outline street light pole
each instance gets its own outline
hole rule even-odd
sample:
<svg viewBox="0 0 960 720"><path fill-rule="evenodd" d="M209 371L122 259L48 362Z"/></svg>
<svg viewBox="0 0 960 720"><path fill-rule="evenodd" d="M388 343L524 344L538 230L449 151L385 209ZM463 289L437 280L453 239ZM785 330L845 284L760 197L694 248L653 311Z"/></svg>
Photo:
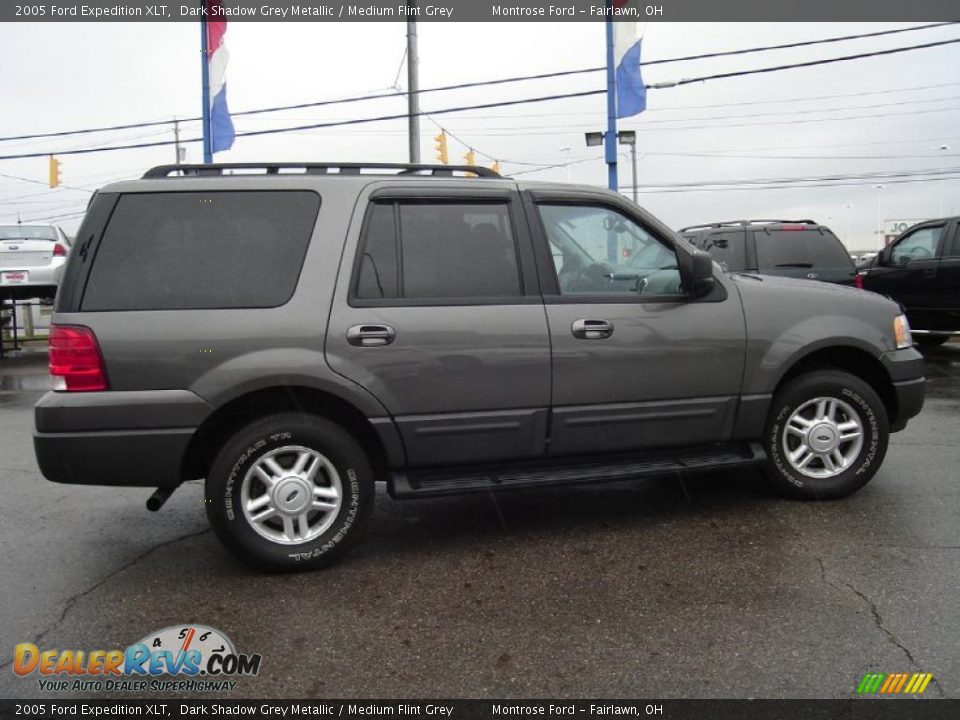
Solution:
<svg viewBox="0 0 960 720"><path fill-rule="evenodd" d="M873 186L877 191L877 233L881 248L885 246L885 240L882 227L881 212L881 192L885 186L881 184L878 184Z"/></svg>
<svg viewBox="0 0 960 720"><path fill-rule="evenodd" d="M845 210L845 241L849 250L851 246L850 229L850 209L854 207L852 203L847 203L843 206Z"/></svg>
<svg viewBox="0 0 960 720"><path fill-rule="evenodd" d="M421 162L420 149L420 119L417 39L417 28L415 19L409 19L407 23L407 58L408 80L408 128L409 160L411 164L417 164ZM410 10L408 17L415 17L416 0L407 0L407 6Z"/></svg>
<svg viewBox="0 0 960 720"><path fill-rule="evenodd" d="M569 185L572 181L571 167L570 154L573 148L569 147L562 147L558 150L563 153L566 153L567 161L566 165L567 169L567 182Z"/></svg>
<svg viewBox="0 0 960 720"><path fill-rule="evenodd" d="M948 145L942 145L939 147L940 153L940 161L938 186L939 194L939 213L938 217L944 217L943 198L944 172L944 159L946 151L950 149Z"/></svg>

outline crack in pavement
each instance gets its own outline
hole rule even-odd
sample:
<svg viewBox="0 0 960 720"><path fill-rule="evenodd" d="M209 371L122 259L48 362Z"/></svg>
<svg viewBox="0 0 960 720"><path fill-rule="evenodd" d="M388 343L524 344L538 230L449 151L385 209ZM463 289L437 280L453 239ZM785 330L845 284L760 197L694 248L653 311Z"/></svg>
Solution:
<svg viewBox="0 0 960 720"><path fill-rule="evenodd" d="M881 615L874 601L851 583L842 579L843 587L839 586L828 578L824 562L821 557L814 555L820 569L821 578L824 583L838 591L842 591L844 587L853 593L865 603L869 609L876 627L886 636L888 641L898 647L904 654L912 665L920 671L924 671L917 662L913 654L885 624ZM946 697L937 677L933 676L931 682L937 689L941 697Z"/></svg>
<svg viewBox="0 0 960 720"><path fill-rule="evenodd" d="M39 646L45 637L58 628L65 620L67 615L80 600L101 587L107 582L121 573L137 564L156 551L160 549L179 542L211 532L212 528L208 527L202 530L186 534L160 543L149 548L118 568L109 573L85 590L67 598L59 617L55 622L38 634L32 642ZM15 658L11 658L0 664L0 670L4 670L13 664Z"/></svg>

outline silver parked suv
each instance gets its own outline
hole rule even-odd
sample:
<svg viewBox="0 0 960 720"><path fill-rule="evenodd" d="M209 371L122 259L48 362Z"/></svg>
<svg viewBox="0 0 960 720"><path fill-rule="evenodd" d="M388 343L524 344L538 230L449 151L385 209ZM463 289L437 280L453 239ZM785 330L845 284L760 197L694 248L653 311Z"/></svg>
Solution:
<svg viewBox="0 0 960 720"><path fill-rule="evenodd" d="M182 481L205 478L209 519L223 544L244 561L268 569L313 568L328 562L351 543L372 508L376 480L398 498L613 480L708 468L758 465L781 494L803 499L842 498L875 475L887 450L888 436L920 411L924 394L923 366L898 305L877 295L817 282L724 273L711 260L653 217L616 194L591 187L516 182L475 167L334 164L159 166L139 180L111 184L95 194L58 292L51 336L50 369L57 387L36 405L36 451L43 475L56 482L156 487L148 506L156 510Z"/></svg>

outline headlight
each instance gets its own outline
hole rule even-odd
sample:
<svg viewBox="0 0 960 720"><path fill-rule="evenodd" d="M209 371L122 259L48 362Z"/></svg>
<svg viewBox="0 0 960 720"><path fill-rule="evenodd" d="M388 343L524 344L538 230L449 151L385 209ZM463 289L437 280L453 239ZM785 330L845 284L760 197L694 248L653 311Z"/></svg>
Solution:
<svg viewBox="0 0 960 720"><path fill-rule="evenodd" d="M893 323L895 340L897 349L901 349L911 347L913 343L909 323L905 315L901 314L895 318Z"/></svg>

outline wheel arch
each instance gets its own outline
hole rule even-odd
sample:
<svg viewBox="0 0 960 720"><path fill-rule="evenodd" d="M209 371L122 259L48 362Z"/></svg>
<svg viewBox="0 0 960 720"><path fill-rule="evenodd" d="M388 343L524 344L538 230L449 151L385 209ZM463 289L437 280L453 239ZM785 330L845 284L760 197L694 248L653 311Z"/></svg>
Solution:
<svg viewBox="0 0 960 720"><path fill-rule="evenodd" d="M816 349L794 360L777 382L773 392L774 398L785 385L802 374L819 370L839 370L848 372L866 382L878 395L883 403L891 426L896 422L898 410L896 396L890 375L879 359L870 353L860 348L848 345L833 345Z"/></svg>
<svg viewBox="0 0 960 720"><path fill-rule="evenodd" d="M350 433L366 452L373 468L375 479L385 479L392 464L397 464L397 453L403 453L402 446L384 443L384 425L394 426L391 419L372 421L351 402L333 393L308 386L283 385L256 389L234 397L220 406L204 420L191 439L181 465L181 481L205 478L218 451L229 438L243 427L258 419L283 412L294 412L322 417L338 424Z"/></svg>

